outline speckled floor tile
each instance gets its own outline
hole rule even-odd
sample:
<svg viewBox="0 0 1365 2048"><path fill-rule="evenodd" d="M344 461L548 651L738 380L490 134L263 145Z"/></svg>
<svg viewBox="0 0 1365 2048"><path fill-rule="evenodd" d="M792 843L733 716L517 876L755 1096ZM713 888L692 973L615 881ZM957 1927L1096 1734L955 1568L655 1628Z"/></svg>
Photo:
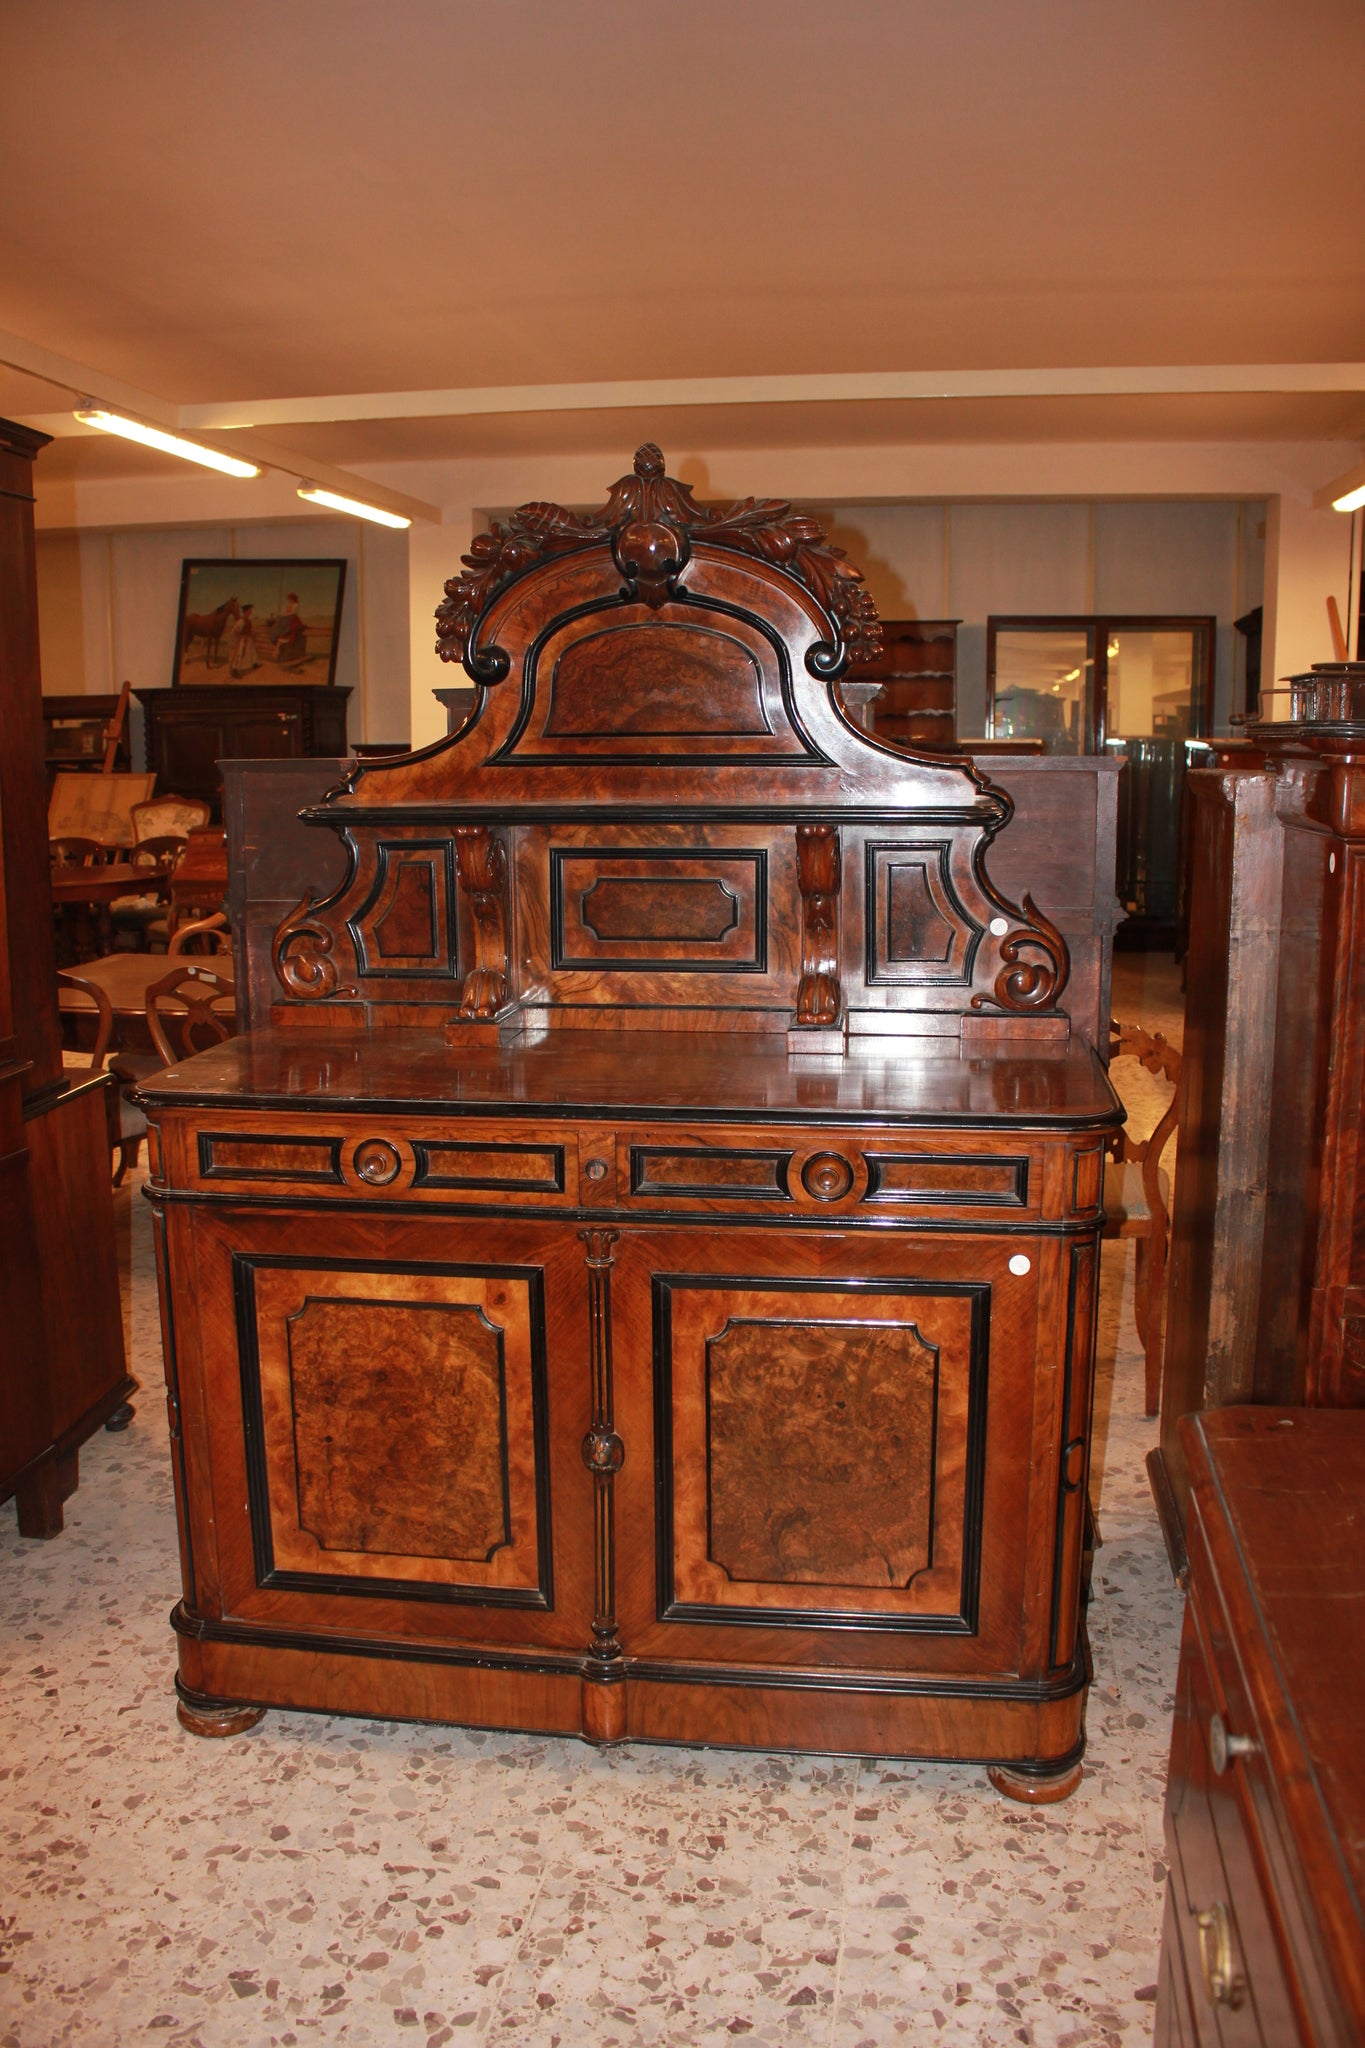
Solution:
<svg viewBox="0 0 1365 2048"><path fill-rule="evenodd" d="M49 1544L24 1543L0 1513L0 2048L114 2048L143 2040L180 2048L445 2048L449 2042L560 2048L787 2042L846 2048L905 2042L1130 2048L1150 2034L1161 1894L1161 1805L1181 1604L1170 1580L1142 1465L1156 1425L1143 1417L1129 1247L1107 1246L1101 1295L1095 1474L1102 1535L1089 1618L1095 1667L1086 1776L1072 1801L1033 1811L999 1800L978 1768L630 1746L599 1754L575 1743L274 1712L245 1737L205 1744L179 1730L170 1691L176 1657L166 1615L180 1592L146 1204L130 1190L119 1195L131 1367L144 1384L133 1429L89 1443L63 1536Z"/></svg>

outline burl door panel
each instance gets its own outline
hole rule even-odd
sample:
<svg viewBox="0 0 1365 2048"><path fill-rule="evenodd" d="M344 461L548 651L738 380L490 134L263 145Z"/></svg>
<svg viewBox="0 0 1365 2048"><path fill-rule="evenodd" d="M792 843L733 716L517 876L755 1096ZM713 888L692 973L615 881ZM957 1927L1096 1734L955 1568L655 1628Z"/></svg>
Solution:
<svg viewBox="0 0 1365 2048"><path fill-rule="evenodd" d="M1057 1494L1064 1242L1046 1237L820 1235L749 1230L710 1234L685 1231L622 1232L613 1283L618 1428L628 1451L617 1481L620 1525L652 1535L652 1556L633 1554L620 1600L622 1641L635 1657L1007 1673L1045 1665L1049 1595L1025 1633L1026 1592L1050 1577Z"/></svg>
<svg viewBox="0 0 1365 2048"><path fill-rule="evenodd" d="M352 1235L317 1216L179 1215L172 1220L193 1232L198 1277L197 1345L182 1344L182 1401L200 1410L187 1418L187 1443L202 1430L210 1438L222 1611L245 1619L298 1620L427 1636L517 1640L577 1648L587 1633L591 1543L572 1528L586 1482L572 1437L552 1441L550 1412L589 1415L572 1367L583 1291L580 1261L546 1231L391 1219ZM201 1374L185 1373L185 1351L198 1352Z"/></svg>

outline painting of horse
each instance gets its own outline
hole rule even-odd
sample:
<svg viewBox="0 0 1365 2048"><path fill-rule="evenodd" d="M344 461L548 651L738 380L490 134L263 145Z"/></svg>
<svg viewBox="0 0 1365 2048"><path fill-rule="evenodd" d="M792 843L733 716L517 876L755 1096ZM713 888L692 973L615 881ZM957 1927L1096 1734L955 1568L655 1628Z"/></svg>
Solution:
<svg viewBox="0 0 1365 2048"><path fill-rule="evenodd" d="M185 560L182 564L172 683L259 686L284 679L326 685L335 681L340 647L346 564L345 558L267 559L235 557Z"/></svg>
<svg viewBox="0 0 1365 2048"><path fill-rule="evenodd" d="M210 669L221 665L221 641L229 620L240 616L240 604L234 595L208 614L188 613L183 618L180 651L182 662L189 660L195 640L203 640L203 665Z"/></svg>

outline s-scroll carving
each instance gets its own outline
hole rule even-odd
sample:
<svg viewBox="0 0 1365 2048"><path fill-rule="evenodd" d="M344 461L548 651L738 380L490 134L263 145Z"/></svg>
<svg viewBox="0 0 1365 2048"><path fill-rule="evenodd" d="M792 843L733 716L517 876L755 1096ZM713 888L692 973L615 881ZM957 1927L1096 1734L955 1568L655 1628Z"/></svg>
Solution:
<svg viewBox="0 0 1365 2048"><path fill-rule="evenodd" d="M508 1001L508 963L507 866L503 842L488 827L458 826L453 830L460 888L471 909L474 961L463 982L458 1014L464 1022L493 1020Z"/></svg>
<svg viewBox="0 0 1365 2048"><path fill-rule="evenodd" d="M316 913L323 901L311 888L303 900L276 930L271 948L276 975L287 992L298 1000L316 1000L336 996L351 998L358 993L353 985L339 987L337 964L332 957L335 935Z"/></svg>
<svg viewBox="0 0 1365 2048"><path fill-rule="evenodd" d="M838 913L841 872L839 830L833 825L803 824L796 827L799 890L802 909L802 968L797 996L796 1019L797 1027L830 1027L838 1021L841 1007Z"/></svg>
<svg viewBox="0 0 1365 2048"><path fill-rule="evenodd" d="M1066 941L1055 925L1040 911L1028 893L1023 894L1021 912L1010 911L1013 919L1022 918L1022 924L1006 930L999 943L999 966L990 995L978 993L971 998L972 1008L978 1010L991 1003L1011 1013L1031 1012L1055 1008L1069 980L1070 958ZM992 931L997 923L1006 927L1006 919L992 920Z"/></svg>

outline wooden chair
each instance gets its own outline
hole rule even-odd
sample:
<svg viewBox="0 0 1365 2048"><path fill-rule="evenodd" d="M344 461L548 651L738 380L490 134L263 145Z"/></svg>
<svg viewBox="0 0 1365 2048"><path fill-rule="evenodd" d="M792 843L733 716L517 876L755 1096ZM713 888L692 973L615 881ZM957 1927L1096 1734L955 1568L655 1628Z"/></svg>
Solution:
<svg viewBox="0 0 1365 2048"><path fill-rule="evenodd" d="M49 840L49 853L51 865L55 868L101 865L107 864L117 859L119 849L89 837L78 835L64 835Z"/></svg>
<svg viewBox="0 0 1365 2048"><path fill-rule="evenodd" d="M183 842L191 831L207 825L211 814L209 804L201 799L189 798L172 793L167 793L133 805L130 814L132 820L134 843L139 846L151 839L168 835Z"/></svg>
<svg viewBox="0 0 1365 2048"><path fill-rule="evenodd" d="M116 946L121 935L132 935L129 950L160 950L166 946L168 920L167 893L169 877L186 844L184 836L173 832L140 839L126 855L129 865L147 873L147 885L134 893L116 898L110 908ZM152 942L160 931L161 947Z"/></svg>
<svg viewBox="0 0 1365 2048"><path fill-rule="evenodd" d="M112 1171L112 1186L119 1187L129 1167L135 1165L146 1126L146 1117L126 1098L127 1077L120 1072L116 1059L107 1059L116 1023L110 996L101 985L64 969L57 974L58 985L78 991L93 1003L96 1013L96 1036L90 1053L63 1047L63 1065L65 1072L93 1074L109 1071L112 1083L106 1091L106 1118L111 1157L117 1156Z"/></svg>
<svg viewBox="0 0 1365 2048"><path fill-rule="evenodd" d="M232 948L231 933L226 913L219 911L206 917L181 924L171 936L168 947L168 957L205 954L213 956L230 956Z"/></svg>
<svg viewBox="0 0 1365 2048"><path fill-rule="evenodd" d="M1115 1021L1111 1023L1110 1058L1133 1057L1151 1074L1165 1077L1173 1085L1170 1103L1148 1138L1139 1142L1124 1131L1114 1139L1104 1178L1105 1237L1136 1239L1135 1320L1145 1356L1145 1412L1151 1416L1159 1411L1164 1340L1165 1280L1170 1228L1170 1178L1159 1162L1176 1128L1181 1055L1160 1033L1150 1034L1139 1027Z"/></svg>
<svg viewBox="0 0 1365 2048"><path fill-rule="evenodd" d="M162 1057L162 1065L169 1066L236 1034L235 991L233 980L183 958L172 971L148 987L146 994L146 1018L153 1043Z"/></svg>

